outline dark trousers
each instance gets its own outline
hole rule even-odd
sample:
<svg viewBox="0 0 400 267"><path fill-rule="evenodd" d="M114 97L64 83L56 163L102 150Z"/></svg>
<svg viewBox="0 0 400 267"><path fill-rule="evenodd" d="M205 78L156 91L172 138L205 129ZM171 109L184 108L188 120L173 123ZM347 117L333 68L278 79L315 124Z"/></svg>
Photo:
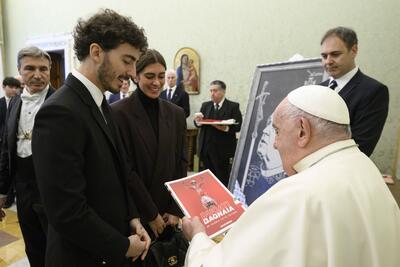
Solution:
<svg viewBox="0 0 400 267"><path fill-rule="evenodd" d="M7 194L7 199L4 205L5 209L6 208L10 207L14 202L15 200L15 186L12 184L10 187L10 188Z"/></svg>
<svg viewBox="0 0 400 267"><path fill-rule="evenodd" d="M47 219L44 212L43 207L41 204L40 197L35 178L32 159L29 157L27 158L17 158L17 165L15 179L16 183L15 183L18 202L17 207L18 217L20 226L25 244L25 250L31 267L45 267L46 238L47 234Z"/></svg>
<svg viewBox="0 0 400 267"><path fill-rule="evenodd" d="M230 158L226 155L223 154L218 151L218 148L214 148L214 146L209 146L200 156L200 160L202 164L200 167L201 170L209 169L226 187L228 187L230 171L231 169L230 162Z"/></svg>

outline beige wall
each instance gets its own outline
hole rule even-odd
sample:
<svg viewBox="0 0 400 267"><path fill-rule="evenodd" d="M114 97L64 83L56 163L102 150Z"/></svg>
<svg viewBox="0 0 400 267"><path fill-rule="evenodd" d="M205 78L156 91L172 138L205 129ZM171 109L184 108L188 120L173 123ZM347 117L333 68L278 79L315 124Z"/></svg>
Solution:
<svg viewBox="0 0 400 267"><path fill-rule="evenodd" d="M123 0L71 0L67 1L31 0L3 0L6 59L5 74L12 75L16 74L16 52L25 45L28 38L72 31L78 17L90 15L101 7L107 7L132 16L135 22L145 28L151 47L158 49L165 57L168 64L172 65L174 55L179 48L186 46L194 48L201 56L201 94L191 96L191 113L197 112L202 102L209 99L207 87L209 80L222 79L228 84L227 97L240 102L244 114L255 67L258 64L285 61L295 53L299 53L308 58L319 56L319 43L321 35L329 28L340 25L353 27L359 35L359 55L357 59L358 64L364 72L388 85L390 90L390 113L381 139L372 157L382 172L391 173L393 167L400 110L400 52L400 29L399 25L400 11L400 0L339 0L335 1L319 0L285 0L281 1L263 0L227 0L223 1L211 0L155 0L151 1Z"/></svg>

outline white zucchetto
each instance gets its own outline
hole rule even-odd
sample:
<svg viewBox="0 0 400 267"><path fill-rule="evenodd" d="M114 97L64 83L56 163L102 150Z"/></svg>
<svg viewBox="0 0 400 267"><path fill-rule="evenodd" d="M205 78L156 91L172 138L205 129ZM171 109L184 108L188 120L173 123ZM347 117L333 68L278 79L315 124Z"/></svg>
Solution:
<svg viewBox="0 0 400 267"><path fill-rule="evenodd" d="M350 124L349 112L347 106L345 102L339 94L333 90L327 87L318 85L306 85L298 88L292 91L288 95L288 100L291 104L304 111L310 114L320 118L340 124Z"/></svg>

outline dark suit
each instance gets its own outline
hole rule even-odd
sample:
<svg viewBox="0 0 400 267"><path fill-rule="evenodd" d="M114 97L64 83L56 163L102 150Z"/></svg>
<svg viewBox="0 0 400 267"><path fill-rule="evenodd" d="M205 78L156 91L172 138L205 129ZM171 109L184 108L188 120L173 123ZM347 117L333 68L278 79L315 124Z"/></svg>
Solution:
<svg viewBox="0 0 400 267"><path fill-rule="evenodd" d="M129 244L130 228L128 224L129 220L137 216L137 212L131 199L128 194L126 181L127 171L122 152L121 140L112 120L108 119L106 123L98 107L86 87L70 73L63 85L42 107L36 116L32 144L34 152L34 162L37 179L45 210L49 220L48 241L46 263L46 267L79 266L85 267L96 266L128 266L128 261L125 257Z"/></svg>
<svg viewBox="0 0 400 267"><path fill-rule="evenodd" d="M121 99L121 97L120 93L114 93L116 94L111 94L108 100L108 103L111 104Z"/></svg>
<svg viewBox="0 0 400 267"><path fill-rule="evenodd" d="M3 137L5 125L6 118L7 106L5 97L1 97L3 98L0 98L0 153L1 151L1 145Z"/></svg>
<svg viewBox="0 0 400 267"><path fill-rule="evenodd" d="M200 127L200 131L198 139L198 149L200 160L204 165L202 169L209 169L227 186L229 181L230 167L230 158L234 157L237 142L236 133L240 131L242 120L242 116L239 107L239 103L233 102L225 98L223 104L216 113L214 109L214 104L212 101L204 102L201 107L200 112L204 114L204 119L216 119L220 120L233 119L239 124L229 126L229 131L227 132L221 131L210 125L203 125ZM196 123L195 121L195 126L199 127Z"/></svg>
<svg viewBox="0 0 400 267"><path fill-rule="evenodd" d="M352 137L359 146L361 151L368 156L371 155L380 137L388 114L389 96L388 89L385 85L374 79L364 74L359 69L354 77L340 90L339 94L345 101L349 110L352 135ZM327 80L320 84L324 86L328 86L329 80Z"/></svg>
<svg viewBox="0 0 400 267"><path fill-rule="evenodd" d="M138 89L128 98L120 101L112 105L113 114L120 130L124 145L128 153L128 159L131 164L130 184L129 188L137 206L141 217L146 223L156 218L157 214L163 215L166 212L177 216L182 217L182 213L163 183L187 176L186 135L186 121L184 115L183 110L175 105L158 98L158 137L156 135L149 118L141 101L138 95Z"/></svg>
<svg viewBox="0 0 400 267"><path fill-rule="evenodd" d="M179 84L174 92L174 93L170 101L171 102L175 104L184 109L185 114L186 118L190 115L190 111L189 96L187 92L186 92L181 84ZM163 90L160 95L160 98L167 100L168 89L164 90Z"/></svg>
<svg viewBox="0 0 400 267"><path fill-rule="evenodd" d="M25 250L31 266L43 266L44 262L46 247L47 221L41 202L32 160L32 155L21 159L17 154L17 138L20 116L22 105L22 100L18 94L10 100L7 116L4 137L4 141L2 145L2 152L0 164L0 193L4 195L8 193L12 185L15 186L18 203L17 207L19 223L23 236L25 244ZM46 96L46 100L55 90L50 87Z"/></svg>

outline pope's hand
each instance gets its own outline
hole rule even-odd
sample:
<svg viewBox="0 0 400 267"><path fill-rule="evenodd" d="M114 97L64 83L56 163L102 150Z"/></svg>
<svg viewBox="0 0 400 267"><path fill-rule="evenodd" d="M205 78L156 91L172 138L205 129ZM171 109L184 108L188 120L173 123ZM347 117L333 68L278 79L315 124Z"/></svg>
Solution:
<svg viewBox="0 0 400 267"><path fill-rule="evenodd" d="M198 233L202 232L204 233L206 232L205 229L204 225L201 223L200 219L196 216L191 219L186 217L183 218L182 227L184 235L187 240L191 241L194 236Z"/></svg>

